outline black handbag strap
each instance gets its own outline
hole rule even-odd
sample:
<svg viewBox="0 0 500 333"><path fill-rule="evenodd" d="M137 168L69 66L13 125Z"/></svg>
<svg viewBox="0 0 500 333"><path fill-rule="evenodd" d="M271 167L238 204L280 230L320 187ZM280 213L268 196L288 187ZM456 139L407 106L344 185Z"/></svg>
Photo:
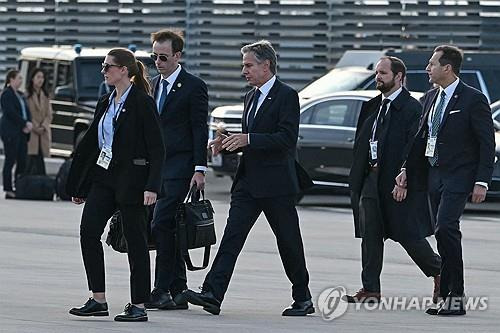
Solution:
<svg viewBox="0 0 500 333"><path fill-rule="evenodd" d="M190 271L195 271L204 269L208 267L210 255L210 246L206 246L204 249L204 255L203 262L202 266L194 266L191 260L188 249L187 242L187 237L186 226L184 216L184 205L180 204L177 209L176 217L177 223L177 231L176 236L177 240L178 248L181 252L181 254L185 261L187 269ZM197 186L195 184L191 190Z"/></svg>
<svg viewBox="0 0 500 333"><path fill-rule="evenodd" d="M193 185L190 189L183 202L186 203L190 202L199 201L199 193L201 192L201 197L204 201L205 199L205 194L204 190L198 190L196 184L193 184ZM198 193L198 200L195 200L195 195L197 195Z"/></svg>

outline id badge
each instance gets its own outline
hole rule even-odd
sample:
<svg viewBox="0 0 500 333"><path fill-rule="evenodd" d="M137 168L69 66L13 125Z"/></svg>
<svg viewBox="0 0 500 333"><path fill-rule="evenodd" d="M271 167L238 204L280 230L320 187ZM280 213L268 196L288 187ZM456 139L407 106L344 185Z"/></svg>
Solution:
<svg viewBox="0 0 500 333"><path fill-rule="evenodd" d="M378 141L370 141L370 151L371 159L373 160L377 160L377 147Z"/></svg>
<svg viewBox="0 0 500 333"><path fill-rule="evenodd" d="M107 170L109 167L112 157L112 151L110 147L103 147L100 153L96 164Z"/></svg>
<svg viewBox="0 0 500 333"><path fill-rule="evenodd" d="M437 137L429 137L427 141L427 144L425 154L426 157L434 157L435 153L436 144L437 140Z"/></svg>

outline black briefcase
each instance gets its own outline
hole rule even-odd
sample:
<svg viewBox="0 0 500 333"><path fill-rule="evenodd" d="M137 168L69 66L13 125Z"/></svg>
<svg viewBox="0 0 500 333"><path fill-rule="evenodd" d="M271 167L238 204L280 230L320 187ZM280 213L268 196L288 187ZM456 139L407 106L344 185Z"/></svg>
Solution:
<svg viewBox="0 0 500 333"><path fill-rule="evenodd" d="M31 175L27 174L19 177L16 181L16 199L43 200L52 201L54 197L55 187L55 181L51 177L44 175Z"/></svg>
<svg viewBox="0 0 500 333"><path fill-rule="evenodd" d="M111 247L116 251L122 253L128 253L127 243L123 233L123 224L120 210L119 212L117 210L109 220L109 229L106 240L106 244ZM148 237L148 246L149 250L155 250L155 244L152 235L151 229L151 225L152 211L154 211L154 204L153 207L149 206L148 211L149 215L147 227Z"/></svg>
<svg viewBox="0 0 500 333"><path fill-rule="evenodd" d="M205 199L204 195L204 191L201 191L202 200L199 200L200 191L197 190L196 185L193 185L183 203L180 203L177 209L176 217L177 231L176 236L178 247L185 261L188 270L193 271L204 269L208 266L211 245L216 244L216 236L213 216L214 211L210 201ZM189 249L204 248L204 256L202 266L194 266L189 255Z"/></svg>

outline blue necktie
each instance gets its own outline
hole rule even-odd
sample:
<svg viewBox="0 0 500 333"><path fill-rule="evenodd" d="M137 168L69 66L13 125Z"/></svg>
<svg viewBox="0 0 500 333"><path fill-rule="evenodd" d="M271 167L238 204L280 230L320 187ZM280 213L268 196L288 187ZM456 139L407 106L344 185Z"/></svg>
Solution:
<svg viewBox="0 0 500 333"><path fill-rule="evenodd" d="M249 113L247 121L248 126L248 130L250 131L253 125L254 120L259 98L261 94L261 91L257 88L254 94L252 107Z"/></svg>
<svg viewBox="0 0 500 333"><path fill-rule="evenodd" d="M158 111L160 115L163 109L168 92L167 89L169 83L167 80L163 79L162 80L162 86L163 84L162 92L159 103L158 107Z"/></svg>
<svg viewBox="0 0 500 333"><path fill-rule="evenodd" d="M444 90L441 93L440 101L436 108L435 108L433 117L431 123L431 127L429 132L429 136L436 137L438 133L441 121L442 115L444 111L444 107L446 98L446 94ZM438 156L437 145L435 148L434 155L433 157L429 157L429 162L431 166L435 166L438 160Z"/></svg>

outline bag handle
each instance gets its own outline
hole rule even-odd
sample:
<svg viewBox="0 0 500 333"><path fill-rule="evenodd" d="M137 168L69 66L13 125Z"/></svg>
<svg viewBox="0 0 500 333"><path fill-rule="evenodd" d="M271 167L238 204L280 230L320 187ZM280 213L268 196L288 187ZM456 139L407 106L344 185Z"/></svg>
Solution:
<svg viewBox="0 0 500 333"><path fill-rule="evenodd" d="M199 199L198 200L194 200L194 197L197 193L199 198L199 193L201 192L201 196L204 201L205 199L204 190L198 190L196 184L193 184L193 185L190 189L183 202L186 203L190 202L199 201Z"/></svg>

